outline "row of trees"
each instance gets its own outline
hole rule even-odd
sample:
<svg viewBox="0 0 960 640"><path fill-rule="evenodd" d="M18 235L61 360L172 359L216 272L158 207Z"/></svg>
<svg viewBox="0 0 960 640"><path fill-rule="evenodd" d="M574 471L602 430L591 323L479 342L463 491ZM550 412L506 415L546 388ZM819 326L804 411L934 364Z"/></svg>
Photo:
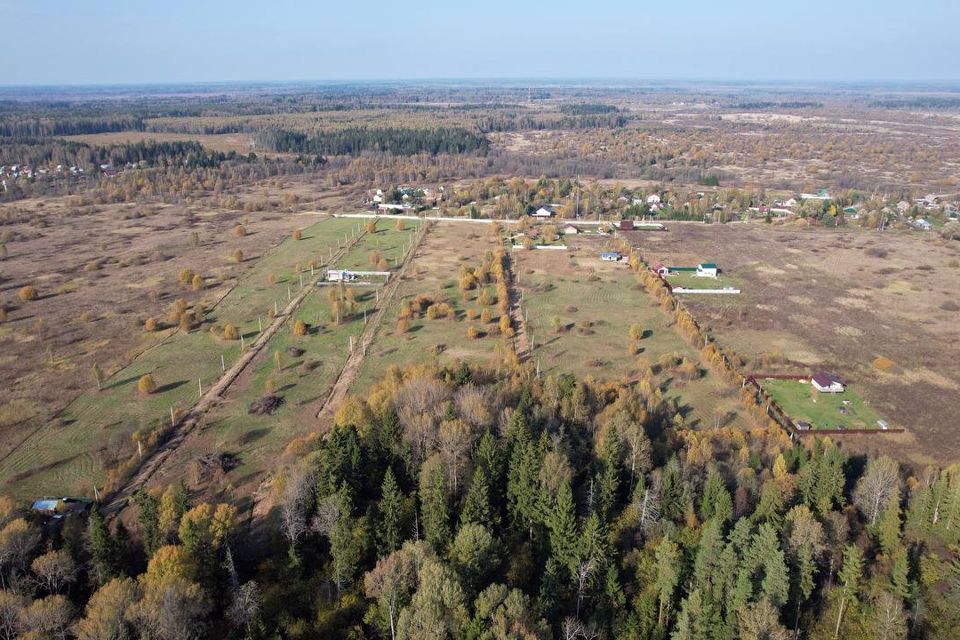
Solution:
<svg viewBox="0 0 960 640"><path fill-rule="evenodd" d="M310 135L297 131L269 128L258 133L256 137L257 144L273 151L330 155L358 155L364 152L385 152L395 155L408 156L420 153L445 154L482 153L490 146L484 137L463 128L439 128L427 129L350 127L345 129L318 131Z"/></svg>

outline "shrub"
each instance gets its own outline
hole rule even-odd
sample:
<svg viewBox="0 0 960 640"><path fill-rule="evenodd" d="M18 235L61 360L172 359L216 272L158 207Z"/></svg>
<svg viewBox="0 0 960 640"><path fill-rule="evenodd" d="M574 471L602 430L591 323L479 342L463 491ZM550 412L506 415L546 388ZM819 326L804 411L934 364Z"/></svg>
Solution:
<svg viewBox="0 0 960 640"><path fill-rule="evenodd" d="M492 305L494 301L491 295L487 289L483 289L480 293L477 299L478 304L482 306L487 306Z"/></svg>
<svg viewBox="0 0 960 640"><path fill-rule="evenodd" d="M479 312L475 309L473 308L468 308L466 311L466 316L468 320L474 320L479 316Z"/></svg>
<svg viewBox="0 0 960 640"><path fill-rule="evenodd" d="M881 356L874 359L872 363L873 367L881 371L887 372L892 370L896 367L896 363L890 359Z"/></svg>
<svg viewBox="0 0 960 640"><path fill-rule="evenodd" d="M400 334L406 334L409 330L409 324L408 320L402 318L398 320L397 325L396 331Z"/></svg>
<svg viewBox="0 0 960 640"><path fill-rule="evenodd" d="M480 338L482 334L480 330L476 327L471 325L466 331L466 335L468 339L476 339Z"/></svg>
<svg viewBox="0 0 960 640"><path fill-rule="evenodd" d="M244 225L238 223L233 230L233 234L237 237L243 237L247 235L247 231Z"/></svg>
<svg viewBox="0 0 960 640"><path fill-rule="evenodd" d="M888 251L884 249L876 247L872 247L865 250L866 255L879 258L884 258L888 256Z"/></svg>
<svg viewBox="0 0 960 640"><path fill-rule="evenodd" d="M301 320L297 320L293 326L293 332L295 336L302 337L308 334L309 327L305 322Z"/></svg>
<svg viewBox="0 0 960 640"><path fill-rule="evenodd" d="M379 271L387 271L389 267L389 263L388 262L385 258L381 258L377 264L376 266Z"/></svg>
<svg viewBox="0 0 960 640"><path fill-rule="evenodd" d="M146 395L152 394L156 391L157 387L156 383L151 374L144 374L138 381L137 388L140 393Z"/></svg>
<svg viewBox="0 0 960 640"><path fill-rule="evenodd" d="M236 326L232 324L226 324L223 328L223 338L231 341L239 339L239 332Z"/></svg>
<svg viewBox="0 0 960 640"><path fill-rule="evenodd" d="M512 337L513 333L512 324L509 315L501 315L499 319L499 327L500 331L504 336L508 337Z"/></svg>
<svg viewBox="0 0 960 640"><path fill-rule="evenodd" d="M371 234L376 233L377 219L370 219L366 224L366 231Z"/></svg>
<svg viewBox="0 0 960 640"><path fill-rule="evenodd" d="M179 326L181 330L185 331L189 331L193 328L196 321L194 313L187 311L180 314L179 321Z"/></svg>
<svg viewBox="0 0 960 640"><path fill-rule="evenodd" d="M153 332L158 329L158 325L157 321L153 318L148 318L144 323L144 330L148 332Z"/></svg>
<svg viewBox="0 0 960 640"><path fill-rule="evenodd" d="M406 220L400 219L398 220L397 220L395 228L397 232L402 232L406 230L406 226L405 221Z"/></svg>
<svg viewBox="0 0 960 640"><path fill-rule="evenodd" d="M960 306L955 301L949 300L940 305L940 309L947 311L960 311Z"/></svg>
<svg viewBox="0 0 960 640"><path fill-rule="evenodd" d="M293 240L298 241L302 239L302 231L299 229L293 231L292 236Z"/></svg>
<svg viewBox="0 0 960 640"><path fill-rule="evenodd" d="M484 309L480 315L480 321L485 324L491 323L491 313L489 309Z"/></svg>
<svg viewBox="0 0 960 640"><path fill-rule="evenodd" d="M381 256L379 251L375 250L370 252L368 259L369 263L374 266L378 265L381 261Z"/></svg>
<svg viewBox="0 0 960 640"><path fill-rule="evenodd" d="M179 273L178 280L183 284L187 284L191 283L193 279L195 274L192 270L188 269L182 269Z"/></svg>
<svg viewBox="0 0 960 640"><path fill-rule="evenodd" d="M640 323L635 323L630 326L629 331L629 336L631 340L638 341L642 340L644 336L645 331L643 327Z"/></svg>
<svg viewBox="0 0 960 640"><path fill-rule="evenodd" d="M23 287L19 290L17 295L20 300L24 302L36 300L38 296L38 293L35 287L28 285Z"/></svg>
<svg viewBox="0 0 960 640"><path fill-rule="evenodd" d="M192 289L195 291L201 291L204 287L204 278L198 274L193 276L191 283Z"/></svg>
<svg viewBox="0 0 960 640"><path fill-rule="evenodd" d="M237 248L232 255L232 260L236 263L241 263L244 259L244 255L241 249Z"/></svg>

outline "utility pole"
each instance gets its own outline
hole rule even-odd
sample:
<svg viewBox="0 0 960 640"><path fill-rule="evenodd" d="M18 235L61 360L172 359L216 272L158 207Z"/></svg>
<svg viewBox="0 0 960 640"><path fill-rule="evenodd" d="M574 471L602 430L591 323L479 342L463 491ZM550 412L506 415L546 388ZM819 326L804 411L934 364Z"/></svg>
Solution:
<svg viewBox="0 0 960 640"><path fill-rule="evenodd" d="M221 364L222 372L225 372L225 360L223 355L222 353L220 357L221 361Z"/></svg>
<svg viewBox="0 0 960 640"><path fill-rule="evenodd" d="M576 180L577 181L576 188L576 201L575 218L578 219L580 218L579 210L580 194L580 177L578 174Z"/></svg>

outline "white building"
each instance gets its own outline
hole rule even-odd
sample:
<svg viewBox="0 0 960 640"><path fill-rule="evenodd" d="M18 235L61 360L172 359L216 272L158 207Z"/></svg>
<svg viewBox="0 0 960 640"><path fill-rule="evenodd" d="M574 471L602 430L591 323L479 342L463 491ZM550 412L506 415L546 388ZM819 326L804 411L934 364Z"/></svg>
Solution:
<svg viewBox="0 0 960 640"><path fill-rule="evenodd" d="M717 278L719 269L715 263L702 263L697 266L696 276L701 277L706 277Z"/></svg>

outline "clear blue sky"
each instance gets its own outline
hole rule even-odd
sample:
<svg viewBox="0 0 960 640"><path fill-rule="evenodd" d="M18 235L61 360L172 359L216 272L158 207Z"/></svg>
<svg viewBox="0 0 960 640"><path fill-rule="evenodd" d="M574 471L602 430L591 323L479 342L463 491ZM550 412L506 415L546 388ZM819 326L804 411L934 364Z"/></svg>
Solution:
<svg viewBox="0 0 960 640"><path fill-rule="evenodd" d="M846 81L960 81L959 0L583 0L579 1L469 0L315 0L95 0L87 3L62 0L0 0L0 45L5 61L0 67L0 84L68 84L450 78L593 78Z"/></svg>

